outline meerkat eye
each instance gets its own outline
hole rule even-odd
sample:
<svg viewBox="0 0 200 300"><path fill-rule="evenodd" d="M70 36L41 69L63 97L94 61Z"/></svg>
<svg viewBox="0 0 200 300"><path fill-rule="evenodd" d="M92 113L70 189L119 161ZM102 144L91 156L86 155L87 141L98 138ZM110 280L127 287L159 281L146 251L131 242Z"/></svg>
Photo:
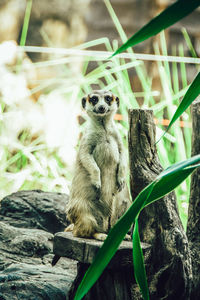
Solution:
<svg viewBox="0 0 200 300"><path fill-rule="evenodd" d="M93 104L94 105L96 105L98 101L98 97L97 96L93 96L89 98L89 102Z"/></svg>
<svg viewBox="0 0 200 300"><path fill-rule="evenodd" d="M113 96L107 96L109 95L105 96L105 100L109 105L113 99Z"/></svg>

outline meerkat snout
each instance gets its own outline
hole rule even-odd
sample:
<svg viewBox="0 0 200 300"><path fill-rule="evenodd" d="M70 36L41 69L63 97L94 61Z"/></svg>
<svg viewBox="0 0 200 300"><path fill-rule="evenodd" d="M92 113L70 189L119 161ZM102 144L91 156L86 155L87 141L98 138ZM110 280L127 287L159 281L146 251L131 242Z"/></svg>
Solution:
<svg viewBox="0 0 200 300"><path fill-rule="evenodd" d="M98 113L101 113L99 114L104 113L105 113L106 109L105 106L102 105L98 107Z"/></svg>

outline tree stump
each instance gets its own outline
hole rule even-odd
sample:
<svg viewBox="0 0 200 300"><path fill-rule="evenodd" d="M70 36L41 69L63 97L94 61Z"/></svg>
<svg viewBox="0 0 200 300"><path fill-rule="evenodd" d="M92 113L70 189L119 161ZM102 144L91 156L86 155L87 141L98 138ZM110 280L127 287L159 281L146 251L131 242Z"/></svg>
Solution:
<svg viewBox="0 0 200 300"><path fill-rule="evenodd" d="M139 224L141 241L148 243L152 246L150 261L150 269L147 268L147 274L151 300L164 299L188 300L190 295L191 287L192 274L190 253L187 238L182 225L178 212L175 193L171 192L163 198L146 207L141 213L139 219ZM155 179L155 178L162 170L156 150L155 139L155 126L153 118L153 110L147 110L135 109L129 111L129 124L130 122L129 139L130 181L132 198L135 198L142 189Z"/></svg>
<svg viewBox="0 0 200 300"><path fill-rule="evenodd" d="M99 279L83 299L90 300L109 300L113 299L118 300L127 300L132 299L132 287L135 283L132 262L132 242L127 241L123 241L115 255L112 259L107 267L104 271ZM59 256L66 257L79 261L77 268L77 276L69 292L69 300L73 300L77 289L82 279L90 264L91 264L103 242L92 239L86 239L73 237L72 233L64 232L55 234L54 243L54 253ZM146 261L148 259L150 252L150 245L144 244L143 242L142 246L144 255Z"/></svg>
<svg viewBox="0 0 200 300"><path fill-rule="evenodd" d="M191 187L189 208L188 213L187 234L192 255L193 282L193 287L191 297L191 299L200 299L200 167L192 174L191 181ZM192 156L200 154L200 97L192 105Z"/></svg>

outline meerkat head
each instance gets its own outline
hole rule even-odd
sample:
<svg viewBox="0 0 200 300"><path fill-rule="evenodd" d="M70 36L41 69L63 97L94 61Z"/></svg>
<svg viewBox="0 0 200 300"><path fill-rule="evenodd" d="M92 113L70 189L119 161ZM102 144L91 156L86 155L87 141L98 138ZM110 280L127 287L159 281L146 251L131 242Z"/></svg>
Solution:
<svg viewBox="0 0 200 300"><path fill-rule="evenodd" d="M92 116L103 117L109 114L115 114L119 106L119 98L113 95L110 91L98 90L94 90L94 91L86 96L87 97L82 98L82 107L85 109L89 116Z"/></svg>

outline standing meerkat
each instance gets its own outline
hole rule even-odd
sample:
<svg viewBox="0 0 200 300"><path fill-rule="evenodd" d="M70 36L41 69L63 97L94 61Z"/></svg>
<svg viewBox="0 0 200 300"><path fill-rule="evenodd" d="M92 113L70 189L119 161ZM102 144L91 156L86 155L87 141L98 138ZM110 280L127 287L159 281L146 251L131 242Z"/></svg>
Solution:
<svg viewBox="0 0 200 300"><path fill-rule="evenodd" d="M72 181L70 195L66 210L67 218L71 223L64 231L73 231L73 235L79 237L88 237L100 240L104 240L109 229L125 211L131 203L130 200L127 185L125 184L126 168L127 168L122 141L119 133L115 125L113 118L119 106L119 98L115 96L109 91L100 90L96 90L82 99L82 107L87 113L89 117L86 130L82 137L76 159L74 176Z"/></svg>

